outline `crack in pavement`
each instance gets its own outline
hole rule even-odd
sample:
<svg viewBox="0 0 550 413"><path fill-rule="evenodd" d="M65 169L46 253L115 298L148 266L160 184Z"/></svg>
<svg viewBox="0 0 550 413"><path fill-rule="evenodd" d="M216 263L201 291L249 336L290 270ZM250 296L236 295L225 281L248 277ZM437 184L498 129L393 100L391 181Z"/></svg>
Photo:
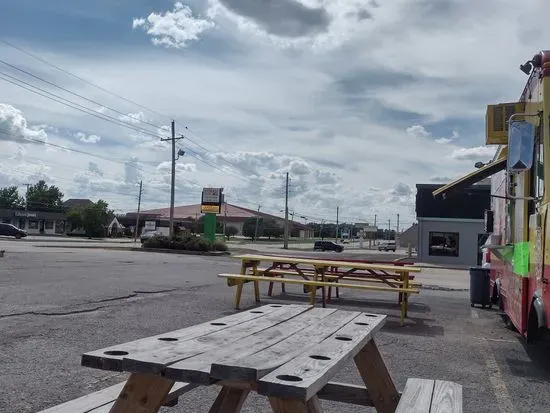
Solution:
<svg viewBox="0 0 550 413"><path fill-rule="evenodd" d="M107 305L102 306L96 306L91 308L62 311L49 312L45 311L30 311L6 314L0 314L0 319L3 319L13 317L29 315L48 316L62 316L71 315L94 312L104 308L110 307ZM146 295L147 294L158 294L180 290L182 288L173 288L171 289L167 289L151 291L136 291L133 293L123 296L114 297L92 301L88 301L73 305L76 306L113 302L118 301L122 301L137 297L140 294Z"/></svg>

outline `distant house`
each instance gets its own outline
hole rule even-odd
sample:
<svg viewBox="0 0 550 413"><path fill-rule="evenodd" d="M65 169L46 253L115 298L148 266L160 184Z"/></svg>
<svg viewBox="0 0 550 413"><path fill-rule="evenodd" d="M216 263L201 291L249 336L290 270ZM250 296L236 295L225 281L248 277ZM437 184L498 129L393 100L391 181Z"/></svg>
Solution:
<svg viewBox="0 0 550 413"><path fill-rule="evenodd" d="M259 217L266 219L274 219L282 228L284 225L284 219L278 216L273 215L230 204L224 203L221 207L221 214L218 215L218 222L222 222L225 220L227 226L235 227L238 231L238 235L242 235L243 225L246 219ZM139 227L142 229L146 221L150 222L154 221L156 228L168 228L169 224L170 208L161 208L159 209L146 210L140 212L140 222ZM202 216L200 203L195 205L174 206L174 221L184 227L186 223L198 220ZM313 237L313 230L307 226L297 222L292 222L289 226L291 231L297 232L301 238L309 238ZM123 225L135 227L136 212L126 213L125 219L118 218Z"/></svg>
<svg viewBox="0 0 550 413"><path fill-rule="evenodd" d="M411 248L417 248L418 238L418 223L413 223L411 226L400 234L399 235L399 241L401 246L407 248L410 244Z"/></svg>

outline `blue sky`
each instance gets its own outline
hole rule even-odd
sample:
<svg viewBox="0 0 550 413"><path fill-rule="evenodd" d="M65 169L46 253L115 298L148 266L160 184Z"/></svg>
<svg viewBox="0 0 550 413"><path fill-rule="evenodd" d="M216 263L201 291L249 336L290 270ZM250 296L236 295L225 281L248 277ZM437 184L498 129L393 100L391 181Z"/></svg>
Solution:
<svg viewBox="0 0 550 413"><path fill-rule="evenodd" d="M177 119L177 130L188 138L178 143L188 153L177 162L177 203L198 203L202 186L224 186L229 202L249 207L259 204L268 212L278 212L284 205L282 183L285 172L291 174L291 209L304 216L332 219L338 205L346 221L372 221L375 214L384 221L400 213L405 225L414 222L414 184L452 179L472 169L474 162L490 160L495 148L484 147L484 117L486 104L517 100L527 78L517 68L541 49L550 48L550 35L542 16L549 14L550 6L541 0L487 0L482 3L471 0L271 0L200 0L178 2L153 0L85 1L6 0L0 3L0 38L126 99L121 99L52 67L0 41L0 59L16 68L0 63L0 74L61 97L113 123L58 103L0 79L0 130L10 131L0 135L0 185L22 184L42 177L60 186L67 196L105 198L118 212L134 209L138 179L144 179L144 208L164 206L169 203L169 147L160 141L171 119Z"/></svg>

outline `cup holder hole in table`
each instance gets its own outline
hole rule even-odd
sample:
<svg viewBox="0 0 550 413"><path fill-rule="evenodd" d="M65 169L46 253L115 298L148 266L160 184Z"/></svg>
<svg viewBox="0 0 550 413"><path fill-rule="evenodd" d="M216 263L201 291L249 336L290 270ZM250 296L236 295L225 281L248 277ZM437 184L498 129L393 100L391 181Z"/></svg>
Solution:
<svg viewBox="0 0 550 413"><path fill-rule="evenodd" d="M314 355L308 356L313 359L318 360L326 361L331 360L331 358L326 356L316 355Z"/></svg>
<svg viewBox="0 0 550 413"><path fill-rule="evenodd" d="M226 324L227 323L216 322L212 322L209 324L216 326L225 326Z"/></svg>
<svg viewBox="0 0 550 413"><path fill-rule="evenodd" d="M345 341L352 341L352 338L347 336L336 336L335 338L336 340Z"/></svg>
<svg viewBox="0 0 550 413"><path fill-rule="evenodd" d="M280 376L276 376L276 378L282 381L295 382L299 382L303 380L303 379L297 376L289 375L278 375Z"/></svg>
<svg viewBox="0 0 550 413"><path fill-rule="evenodd" d="M357 322L354 324L358 325L363 326L368 326L369 324L365 322Z"/></svg>
<svg viewBox="0 0 550 413"><path fill-rule="evenodd" d="M281 305L271 305L270 307L275 308L279 308L283 306Z"/></svg>
<svg viewBox="0 0 550 413"><path fill-rule="evenodd" d="M108 351L104 352L104 354L114 356L121 356L128 355L129 353L125 351L117 350L110 350L112 351Z"/></svg>
<svg viewBox="0 0 550 413"><path fill-rule="evenodd" d="M250 311L250 312L256 314L260 314L264 312L262 311Z"/></svg>
<svg viewBox="0 0 550 413"><path fill-rule="evenodd" d="M178 339L177 338L167 337L160 337L162 338L158 338L158 340L163 341L171 342L178 341Z"/></svg>

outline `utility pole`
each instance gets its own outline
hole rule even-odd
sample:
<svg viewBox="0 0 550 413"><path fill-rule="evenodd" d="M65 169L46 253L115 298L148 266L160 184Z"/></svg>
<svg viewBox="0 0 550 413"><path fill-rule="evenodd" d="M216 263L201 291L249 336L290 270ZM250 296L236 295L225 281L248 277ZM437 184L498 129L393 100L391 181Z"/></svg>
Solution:
<svg viewBox="0 0 550 413"><path fill-rule="evenodd" d="M288 219L289 212L288 211L288 205L289 183L289 174L287 171L286 175L285 196L285 208L284 239L284 243L283 247L284 249L288 249L289 230Z"/></svg>
<svg viewBox="0 0 550 413"><path fill-rule="evenodd" d="M374 227L378 226L377 225L377 214L375 214L374 217Z"/></svg>
<svg viewBox="0 0 550 413"><path fill-rule="evenodd" d="M321 220L320 230L320 234L319 234L322 240L324 240L323 231L324 219Z"/></svg>
<svg viewBox="0 0 550 413"><path fill-rule="evenodd" d="M400 215L398 212L397 217L397 234L399 234L400 219Z"/></svg>
<svg viewBox="0 0 550 413"><path fill-rule="evenodd" d="M138 206L137 211L136 224L134 234L134 242L136 242L138 233L139 226L140 210L141 201L142 193L142 180L140 180L139 192L138 197Z"/></svg>
<svg viewBox="0 0 550 413"><path fill-rule="evenodd" d="M260 204L258 207L258 213L256 218L256 222L254 236L254 242L256 242L257 238L258 227L259 221L259 214L261 206Z"/></svg>
<svg viewBox="0 0 550 413"><path fill-rule="evenodd" d="M26 186L26 190L25 203L25 211L29 210L28 209L28 195L29 187L32 185L29 183L24 183L26 184L21 184L25 186Z"/></svg>
<svg viewBox="0 0 550 413"><path fill-rule="evenodd" d="M175 121L171 121L171 138L161 138L161 141L171 141L172 148L171 167L171 187L170 210L170 220L169 235L171 239L174 234L174 206L175 184L175 172L176 152L175 148L176 140L184 139L184 136L176 138L175 133Z"/></svg>
<svg viewBox="0 0 550 413"><path fill-rule="evenodd" d="M391 240L391 219L388 219L388 240Z"/></svg>
<svg viewBox="0 0 550 413"><path fill-rule="evenodd" d="M223 202L224 204L224 216L223 225L223 229L224 241L226 237L226 228L227 210L227 203L225 199L225 194L224 196Z"/></svg>
<svg viewBox="0 0 550 413"><path fill-rule="evenodd" d="M339 206L337 206L336 223L336 241L338 240L339 232Z"/></svg>

